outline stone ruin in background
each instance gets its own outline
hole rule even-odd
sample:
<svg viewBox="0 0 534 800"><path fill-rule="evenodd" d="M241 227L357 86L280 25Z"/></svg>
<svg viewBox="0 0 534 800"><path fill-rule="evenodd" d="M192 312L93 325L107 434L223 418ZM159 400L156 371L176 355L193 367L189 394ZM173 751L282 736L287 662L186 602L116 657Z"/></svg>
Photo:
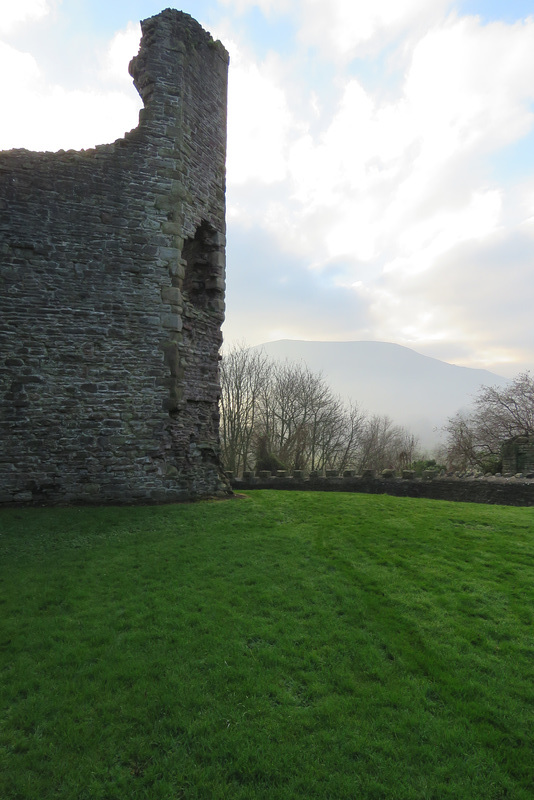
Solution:
<svg viewBox="0 0 534 800"><path fill-rule="evenodd" d="M144 103L138 127L114 143L79 152L37 153L19 149L0 153L0 242L1 276L0 325L0 502L37 504L163 502L219 494L229 489L220 469L218 445L218 357L224 312L226 104L228 53L187 14L169 10L142 22L141 51L130 63L130 72Z"/></svg>
<svg viewBox="0 0 534 800"><path fill-rule="evenodd" d="M501 452L502 456L502 465L503 473L509 473L513 474L520 473L529 473L534 472L534 436L517 436L503 443Z"/></svg>

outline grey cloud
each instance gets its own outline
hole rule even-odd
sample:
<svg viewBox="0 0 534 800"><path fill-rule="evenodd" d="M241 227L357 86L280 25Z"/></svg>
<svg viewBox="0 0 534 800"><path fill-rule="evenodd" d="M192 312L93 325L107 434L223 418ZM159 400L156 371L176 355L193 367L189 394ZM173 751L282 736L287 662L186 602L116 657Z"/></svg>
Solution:
<svg viewBox="0 0 534 800"><path fill-rule="evenodd" d="M534 232L527 229L517 229L506 233L502 232L480 241L462 242L440 257L433 268L418 278L413 290L420 300L446 308L448 316L466 332L466 346L474 350L482 345L495 348L506 347L520 350L534 364L534 285L533 274Z"/></svg>
<svg viewBox="0 0 534 800"><path fill-rule="evenodd" d="M235 225L229 228L227 248L227 306L225 334L228 338L261 341L269 329L282 329L305 338L358 337L358 332L368 327L369 321L365 305L355 292L347 288L334 285L334 278L344 272L344 264L336 262L321 272L310 270L306 260L284 252L273 237L259 227L245 228Z"/></svg>

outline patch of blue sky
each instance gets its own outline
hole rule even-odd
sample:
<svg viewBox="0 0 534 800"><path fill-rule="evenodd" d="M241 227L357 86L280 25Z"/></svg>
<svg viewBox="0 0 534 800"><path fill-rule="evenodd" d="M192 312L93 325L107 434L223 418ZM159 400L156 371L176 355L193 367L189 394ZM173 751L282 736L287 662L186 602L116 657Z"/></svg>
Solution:
<svg viewBox="0 0 534 800"><path fill-rule="evenodd" d="M167 5L159 0L159 8L154 13L159 13L165 7L170 7L184 12L188 14L198 21L206 30L210 31L210 27L218 24L222 15L221 7L212 0L184 0L180 3L176 3Z"/></svg>
<svg viewBox="0 0 534 800"><path fill-rule="evenodd" d="M184 0L180 3L163 3L159 0L107 0L76 0L72 2L60 4L58 16L65 27L79 30L83 29L86 34L94 34L100 38L109 38L116 32L125 28L128 22L137 22L160 13L163 7L169 7L184 11L198 20L214 20L214 5L213 0Z"/></svg>
<svg viewBox="0 0 534 800"><path fill-rule="evenodd" d="M158 0L133 0L129 2L125 0L116 0L112 3L101 0L75 0L75 2L61 4L55 16L54 23L62 29L63 34L69 35L69 33L77 34L81 32L86 36L95 36L102 40L110 38L117 31L124 28L128 22L157 13Z"/></svg>
<svg viewBox="0 0 534 800"><path fill-rule="evenodd" d="M525 137L494 154L491 159L492 173L493 178L503 184L514 183L534 174L534 128Z"/></svg>
<svg viewBox="0 0 534 800"><path fill-rule="evenodd" d="M306 59L302 59L295 67L295 86L288 96L292 111L306 121L309 134L313 137L319 137L329 125L339 109L339 105L345 89L346 81L341 77L333 64L315 59L312 54Z"/></svg>
<svg viewBox="0 0 534 800"><path fill-rule="evenodd" d="M355 58L347 67L347 73L356 78L366 91L374 96L379 100L385 100L400 93L405 76L404 69L397 69L392 66L395 61L395 56L398 50L399 42L395 41L381 51L375 57Z"/></svg>
<svg viewBox="0 0 534 800"><path fill-rule="evenodd" d="M534 16L534 6L532 0L459 0L458 5L458 11L463 15L474 15L478 16L486 23L497 21L501 21L510 24L523 19Z"/></svg>
<svg viewBox="0 0 534 800"><path fill-rule="evenodd" d="M229 339L236 338L237 327L234 321L241 317L241 338L251 339L247 326L258 327L264 333L270 328L292 331L312 329L313 325L309 320L320 319L324 330L337 326L342 319L353 321L355 317L366 322L367 313L363 301L352 292L347 292L344 287L336 285L335 277L344 271L341 263L332 266L332 270L324 273L309 270L307 258L291 255L284 251L274 237L258 227L246 228L235 225L228 230L227 251L227 260L232 266L227 275L227 319L224 336ZM254 253L253 266L253 280L251 280L251 253Z"/></svg>
<svg viewBox="0 0 534 800"><path fill-rule="evenodd" d="M264 59L268 52L273 50L283 56L290 56L295 50L296 28L290 17L274 15L267 16L256 6L252 6L243 16L242 21L245 28L248 41L259 60Z"/></svg>

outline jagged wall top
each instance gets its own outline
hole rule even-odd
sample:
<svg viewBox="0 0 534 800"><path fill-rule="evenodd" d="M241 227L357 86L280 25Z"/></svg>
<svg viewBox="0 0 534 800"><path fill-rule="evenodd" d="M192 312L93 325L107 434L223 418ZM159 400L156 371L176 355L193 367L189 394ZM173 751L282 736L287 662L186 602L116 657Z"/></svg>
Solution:
<svg viewBox="0 0 534 800"><path fill-rule="evenodd" d="M177 53L187 54L208 48L219 58L226 69L229 61L228 53L220 41L215 41L209 32L205 31L198 22L186 13L171 9L166 9L159 14L141 21L142 37L139 53L130 61L129 72L146 108L156 99L176 93L176 87L180 85L179 74L181 60L177 57Z"/></svg>

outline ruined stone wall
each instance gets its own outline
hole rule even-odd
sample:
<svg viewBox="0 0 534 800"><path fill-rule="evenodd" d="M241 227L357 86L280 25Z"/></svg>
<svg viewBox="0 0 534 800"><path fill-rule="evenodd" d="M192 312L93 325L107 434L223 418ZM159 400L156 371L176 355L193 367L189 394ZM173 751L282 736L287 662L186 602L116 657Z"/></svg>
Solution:
<svg viewBox="0 0 534 800"><path fill-rule="evenodd" d="M0 502L68 503L83 502L161 502L210 495L227 490L218 459L218 355L224 311L226 95L228 56L221 44L216 42L188 15L170 9L142 23L143 37L139 54L129 68L144 102L138 127L115 143L80 152L39 153L17 150L0 153Z"/></svg>
<svg viewBox="0 0 534 800"><path fill-rule="evenodd" d="M510 472L514 474L520 472L529 472L534 471L534 437L522 436L516 436L516 437L504 443L502 447L502 454L503 472Z"/></svg>
<svg viewBox="0 0 534 800"><path fill-rule="evenodd" d="M349 474L343 477L332 475L313 477L290 477L284 474L268 477L262 474L258 477L248 474L242 478L231 478L232 488L237 491L261 489L276 490L346 492L374 494L464 502L519 506L534 506L534 476L527 478L459 478L455 476L445 477L402 478L385 475L378 477L371 475L354 476Z"/></svg>

